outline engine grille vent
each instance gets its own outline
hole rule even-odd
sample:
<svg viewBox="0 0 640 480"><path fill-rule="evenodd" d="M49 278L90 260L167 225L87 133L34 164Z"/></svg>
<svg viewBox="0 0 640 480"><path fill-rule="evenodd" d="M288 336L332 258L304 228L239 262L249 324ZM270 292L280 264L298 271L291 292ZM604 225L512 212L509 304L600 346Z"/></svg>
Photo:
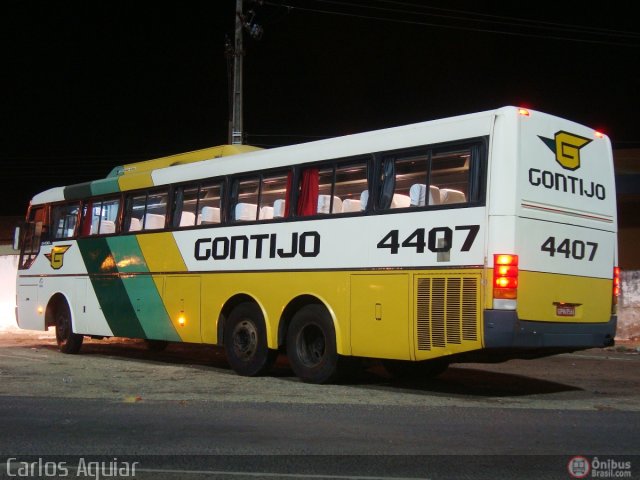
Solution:
<svg viewBox="0 0 640 480"><path fill-rule="evenodd" d="M417 281L417 330L418 350L430 350L434 347L444 347L448 345L459 345L465 341L477 341L478 337L477 329L479 310L478 302L479 294L479 276L460 276L419 277Z"/></svg>

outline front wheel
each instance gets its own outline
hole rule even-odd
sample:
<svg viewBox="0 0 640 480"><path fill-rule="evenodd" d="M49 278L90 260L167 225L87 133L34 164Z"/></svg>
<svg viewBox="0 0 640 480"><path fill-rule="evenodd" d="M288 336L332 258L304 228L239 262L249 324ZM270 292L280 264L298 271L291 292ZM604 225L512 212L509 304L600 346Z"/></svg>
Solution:
<svg viewBox="0 0 640 480"><path fill-rule="evenodd" d="M57 306L54 319L55 317L56 340L60 351L69 354L74 354L78 353L82 345L84 337L82 335L76 334L73 331L70 311L67 303L64 301Z"/></svg>
<svg viewBox="0 0 640 480"><path fill-rule="evenodd" d="M287 333L287 353L290 365L295 374L302 380L309 383L323 384L338 380L340 374L345 372L342 364L348 359L339 356L337 352L335 330L331 317L325 308L321 305L311 304L300 309L293 317Z"/></svg>
<svg viewBox="0 0 640 480"><path fill-rule="evenodd" d="M267 373L274 363L277 357L277 350L272 350L268 348L264 316L259 307L254 303L247 302L239 305L233 309L225 325L224 336L224 346L228 362L236 373L243 376L258 376Z"/></svg>

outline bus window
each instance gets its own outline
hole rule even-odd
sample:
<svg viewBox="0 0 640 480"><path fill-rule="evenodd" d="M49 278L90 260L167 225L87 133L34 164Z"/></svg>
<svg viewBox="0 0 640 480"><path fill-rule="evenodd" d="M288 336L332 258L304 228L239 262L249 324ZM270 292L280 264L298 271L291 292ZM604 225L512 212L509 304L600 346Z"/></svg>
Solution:
<svg viewBox="0 0 640 480"><path fill-rule="evenodd" d="M234 192L233 196L235 200L231 214L234 221L252 221L258 219L258 207L259 197L260 179L257 177L246 178L234 181Z"/></svg>
<svg viewBox="0 0 640 480"><path fill-rule="evenodd" d="M117 233L117 224L120 198L114 198L112 199L95 199L87 201L84 205L82 217L81 236L87 236L113 234Z"/></svg>
<svg viewBox="0 0 640 480"><path fill-rule="evenodd" d="M163 190L159 191L141 193L129 196L126 201L126 209L124 221L124 230L131 232L143 230L153 230L165 228L165 223L167 211L168 190Z"/></svg>
<svg viewBox="0 0 640 480"><path fill-rule="evenodd" d="M360 201L363 191L367 190L367 172L366 163L360 162L355 164L339 165L336 170L336 182L334 191L334 195L341 200L341 210L337 213L342 213L359 212L363 209Z"/></svg>
<svg viewBox="0 0 640 480"><path fill-rule="evenodd" d="M232 212L232 220L239 221L268 220L285 216L285 203L287 191L288 172L268 174L239 179L234 182L232 196L235 200Z"/></svg>
<svg viewBox="0 0 640 480"><path fill-rule="evenodd" d="M365 161L352 163L340 164L319 169L318 174L318 191L317 214L334 214L360 212L367 206L362 204L363 192L367 192L368 187L367 176L367 166Z"/></svg>
<svg viewBox="0 0 640 480"><path fill-rule="evenodd" d="M390 156L383 159L381 185L378 205L380 209L407 208L446 204L467 203L469 198L470 167L472 152L472 147L454 148L449 147L446 149L417 151L411 151L406 154Z"/></svg>
<svg viewBox="0 0 640 480"><path fill-rule="evenodd" d="M438 188L440 195L440 204L447 204L466 203L469 198L469 178L471 154L471 148L463 148L453 151L435 152L432 157L431 174L431 185Z"/></svg>
<svg viewBox="0 0 640 480"><path fill-rule="evenodd" d="M40 250L41 242L48 240L48 236L45 225L46 211L44 206L30 208L26 224L22 234L23 236L20 243L21 247L18 269L28 269L32 264L36 258Z"/></svg>
<svg viewBox="0 0 640 480"><path fill-rule="evenodd" d="M221 201L222 186L220 181L200 186L198 193L198 202L196 220L198 224L213 224L220 223Z"/></svg>
<svg viewBox="0 0 640 480"><path fill-rule="evenodd" d="M78 216L80 209L80 202L75 202L73 203L53 206L51 210L51 224L52 240L56 240L70 238L74 237L76 228L78 221Z"/></svg>
<svg viewBox="0 0 640 480"><path fill-rule="evenodd" d="M174 192L174 209L172 217L172 223L173 227L178 228L191 227L195 225L210 224L215 224L220 223L220 210L221 186L220 182L214 182L205 184L181 186L176 188Z"/></svg>
<svg viewBox="0 0 640 480"><path fill-rule="evenodd" d="M266 220L283 217L284 215L285 202L287 190L287 173L282 173L262 177L261 185L259 205L259 219Z"/></svg>
<svg viewBox="0 0 640 480"><path fill-rule="evenodd" d="M165 222L167 211L168 192L166 191L152 192L147 195L145 215L142 227L143 230L148 230L163 229L165 226Z"/></svg>

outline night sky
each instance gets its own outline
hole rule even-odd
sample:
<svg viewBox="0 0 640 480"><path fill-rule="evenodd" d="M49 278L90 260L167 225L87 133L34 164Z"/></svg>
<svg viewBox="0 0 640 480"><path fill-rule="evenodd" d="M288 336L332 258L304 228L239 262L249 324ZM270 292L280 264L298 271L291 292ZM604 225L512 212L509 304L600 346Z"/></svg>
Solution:
<svg viewBox="0 0 640 480"><path fill-rule="evenodd" d="M640 133L636 117L640 111L637 68L640 57L640 30L630 2L607 2L593 7L584 2L559 2L573 7L544 6L544 2L466 1L299 0L265 1L261 4L246 0L245 13L252 9L264 32L259 41L245 34L244 121L247 144L271 147L485 110L508 105L520 105L566 117L604 131L618 148L640 147ZM0 215L23 215L31 196L47 188L102 178L116 165L227 143L229 111L229 89L225 37L233 39L235 0L219 0L176 2L68 0L54 2L9 0L2 3L2 101L0 158L5 175L0 198Z"/></svg>

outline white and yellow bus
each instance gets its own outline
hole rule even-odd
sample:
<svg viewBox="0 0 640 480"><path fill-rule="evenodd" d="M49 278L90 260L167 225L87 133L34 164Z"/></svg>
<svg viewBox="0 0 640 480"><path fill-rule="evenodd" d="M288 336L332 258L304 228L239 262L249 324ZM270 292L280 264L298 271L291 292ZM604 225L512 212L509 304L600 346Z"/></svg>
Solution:
<svg viewBox="0 0 640 480"><path fill-rule="evenodd" d="M613 345L616 328L616 298L618 291L616 198L611 145L608 137L582 125L537 111L506 107L500 109L267 150L243 146L223 146L117 167L105 179L43 191L32 199L19 238L20 259L17 280L17 323L23 329L45 330L54 327L61 352L78 353L85 336L142 338L159 348L171 341L223 345L230 366L241 376L266 374L279 352L286 353L293 372L304 381L319 383L334 381L356 359L380 359L393 374L438 375L452 362L491 361L533 357Z"/></svg>

